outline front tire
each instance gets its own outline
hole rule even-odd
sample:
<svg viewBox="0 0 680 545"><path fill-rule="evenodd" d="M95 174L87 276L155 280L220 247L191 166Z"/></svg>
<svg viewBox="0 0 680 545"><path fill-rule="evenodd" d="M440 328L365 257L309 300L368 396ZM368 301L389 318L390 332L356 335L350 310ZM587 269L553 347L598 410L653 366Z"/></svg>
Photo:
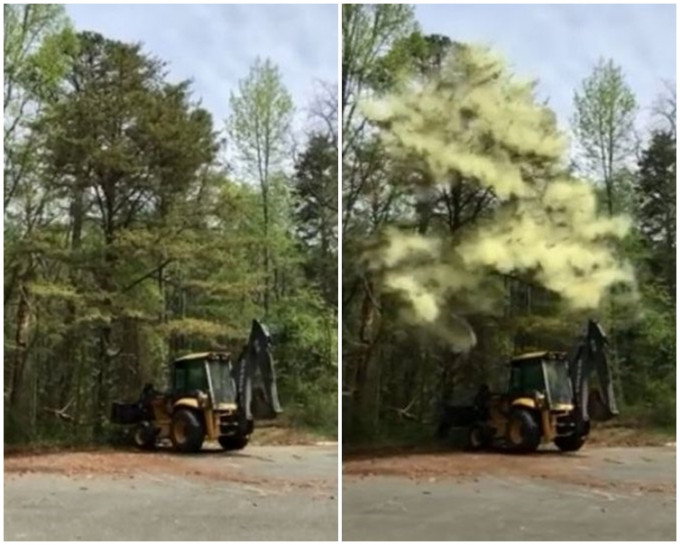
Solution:
<svg viewBox="0 0 680 545"><path fill-rule="evenodd" d="M467 446L468 450L477 451L488 449L491 445L491 443L488 432L483 426L476 424L470 427L468 431Z"/></svg>
<svg viewBox="0 0 680 545"><path fill-rule="evenodd" d="M249 440L249 436L237 435L235 436L222 436L218 438L218 442L223 449L228 451L231 450L241 450L247 446Z"/></svg>
<svg viewBox="0 0 680 545"><path fill-rule="evenodd" d="M570 436L556 437L553 443L563 452L575 452L581 449L581 447L585 444L586 436L580 435L568 435Z"/></svg>
<svg viewBox="0 0 680 545"><path fill-rule="evenodd" d="M541 433L539 425L533 414L528 410L521 408L516 408L511 411L508 422L507 436L506 438L511 450L517 452L534 452L540 444L541 438Z"/></svg>
<svg viewBox="0 0 680 545"><path fill-rule="evenodd" d="M183 452L198 452L201 448L204 440L205 434L204 426L196 413L186 409L181 409L173 413L170 437L174 448L178 451Z"/></svg>

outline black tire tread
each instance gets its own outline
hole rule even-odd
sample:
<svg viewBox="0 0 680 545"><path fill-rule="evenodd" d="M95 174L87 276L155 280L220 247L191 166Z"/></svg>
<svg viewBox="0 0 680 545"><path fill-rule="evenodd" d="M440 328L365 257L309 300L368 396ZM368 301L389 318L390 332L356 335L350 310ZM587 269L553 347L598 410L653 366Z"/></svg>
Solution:
<svg viewBox="0 0 680 545"><path fill-rule="evenodd" d="M222 436L218 438L218 442L223 449L228 451L231 450L240 450L246 447L249 441L249 437L242 435L237 435L233 436Z"/></svg>
<svg viewBox="0 0 680 545"><path fill-rule="evenodd" d="M519 407L515 407L510 412L508 424L512 421L518 419L522 421L523 435L523 442L519 445L515 445L508 441L513 451L526 453L536 451L541 441L541 431L537 421L529 410Z"/></svg>
<svg viewBox="0 0 680 545"><path fill-rule="evenodd" d="M586 436L580 435L568 435L570 436L556 437L554 440L554 444L563 452L575 452L581 449L581 447L585 444Z"/></svg>
<svg viewBox="0 0 680 545"><path fill-rule="evenodd" d="M201 449L205 436L205 431L204 426L199 416L194 411L187 409L179 409L173 414L170 437L174 448L181 452L197 452ZM175 421L184 420L189 430L187 433L187 441L183 444L179 444L174 434Z"/></svg>
<svg viewBox="0 0 680 545"><path fill-rule="evenodd" d="M149 422L145 421L138 424L133 431L133 440L137 448L144 450L151 450L155 448L156 444L156 434L153 425ZM137 434L141 433L141 442L137 442Z"/></svg>

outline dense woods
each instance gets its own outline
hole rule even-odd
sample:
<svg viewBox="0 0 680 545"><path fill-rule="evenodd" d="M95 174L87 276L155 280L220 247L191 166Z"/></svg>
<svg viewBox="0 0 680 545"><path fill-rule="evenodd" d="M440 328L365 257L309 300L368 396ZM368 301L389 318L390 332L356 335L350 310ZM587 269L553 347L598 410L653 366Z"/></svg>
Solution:
<svg viewBox="0 0 680 545"><path fill-rule="evenodd" d="M501 389L508 376L504 364L513 354L540 349L568 350L590 316L598 319L607 331L616 390L625 423L672 428L675 422L675 179L675 86L659 82L659 101L643 108L654 113L651 126L640 133L641 109L615 60L602 60L575 90L571 126L561 128L549 106L537 98L535 83L514 75L498 52L457 41L455 36L423 35L409 5L344 5L342 13L342 264L343 442L350 443L433 435L442 402L465 402L482 381Z"/></svg>
<svg viewBox="0 0 680 545"><path fill-rule="evenodd" d="M245 342L251 318L262 319L273 331L281 400L289 421L335 435L337 422L337 105L332 84L320 85L313 105L295 105L275 64L258 59L236 89L222 90L231 108L228 120L213 119L193 93L190 82L169 82L165 63L138 44L122 43L91 32L75 32L60 5L11 5L4 8L5 21L4 308L5 441L59 440L80 441L102 440L110 403L116 399L134 399L147 381L163 386L169 361L180 354L218 347L238 353ZM309 110L302 133L291 139L296 111Z"/></svg>

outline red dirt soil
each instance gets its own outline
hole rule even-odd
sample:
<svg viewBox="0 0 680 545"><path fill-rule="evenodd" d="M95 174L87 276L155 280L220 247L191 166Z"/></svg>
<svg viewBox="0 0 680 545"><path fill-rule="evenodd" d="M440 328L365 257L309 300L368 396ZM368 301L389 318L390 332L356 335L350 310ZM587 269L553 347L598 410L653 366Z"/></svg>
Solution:
<svg viewBox="0 0 680 545"><path fill-rule="evenodd" d="M516 455L508 453L474 453L443 451L427 452L401 451L391 449L375 453L357 453L343 457L343 476L361 478L378 475L406 477L418 481L426 480L432 482L441 479L454 480L458 482L471 479L476 481L481 476L509 476L558 481L563 483L600 489L623 489L631 491L658 492L675 492L675 483L666 484L611 481L598 477L598 468L602 462L582 454L565 455L555 451L542 451L528 455Z"/></svg>
<svg viewBox="0 0 680 545"><path fill-rule="evenodd" d="M84 451L32 453L5 453L4 469L6 475L22 475L32 473L54 473L70 477L82 477L105 476L123 479L132 479L141 475L169 475L214 481L227 481L241 484L289 488L324 488L328 483L323 480L301 480L283 479L267 476L248 475L236 467L234 461L229 459L230 455L219 451L203 451L195 455L178 454L168 451L143 452L139 451L101 450L97 451Z"/></svg>

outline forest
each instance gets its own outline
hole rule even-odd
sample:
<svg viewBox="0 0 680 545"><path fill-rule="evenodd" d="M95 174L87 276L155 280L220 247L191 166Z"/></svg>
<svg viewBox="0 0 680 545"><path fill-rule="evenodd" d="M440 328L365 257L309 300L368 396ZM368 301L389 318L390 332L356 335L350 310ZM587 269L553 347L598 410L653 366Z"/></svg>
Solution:
<svg viewBox="0 0 680 545"><path fill-rule="evenodd" d="M76 31L62 5L4 5L4 274L4 399L6 443L57 442L82 444L106 440L110 402L136 399L146 382L164 386L171 358L190 352L223 348L237 354L247 339L251 319L261 319L271 329L285 423L331 438L337 434L337 266L338 187L337 83L320 81L312 103L295 105L276 64L258 57L236 88L221 90L229 107L228 119L214 119L193 93L191 81L169 81L167 63L137 43L124 43L96 33ZM296 118L304 127L294 131Z"/></svg>
<svg viewBox="0 0 680 545"><path fill-rule="evenodd" d="M515 74L500 51L457 41L456 36L424 35L410 5L344 5L342 11L342 81L341 85L342 163L342 372L343 444L358 444L432 439L443 402L464 402L483 381L500 390L507 379L506 363L512 355L541 349L568 350L591 316L599 321L607 333L616 395L624 425L675 432L676 185L675 82L659 81L658 98L653 104L639 104L616 60L602 58L582 84L574 88L570 127L562 129L548 103L537 97L535 74ZM651 124L635 123L643 112L651 112Z"/></svg>

